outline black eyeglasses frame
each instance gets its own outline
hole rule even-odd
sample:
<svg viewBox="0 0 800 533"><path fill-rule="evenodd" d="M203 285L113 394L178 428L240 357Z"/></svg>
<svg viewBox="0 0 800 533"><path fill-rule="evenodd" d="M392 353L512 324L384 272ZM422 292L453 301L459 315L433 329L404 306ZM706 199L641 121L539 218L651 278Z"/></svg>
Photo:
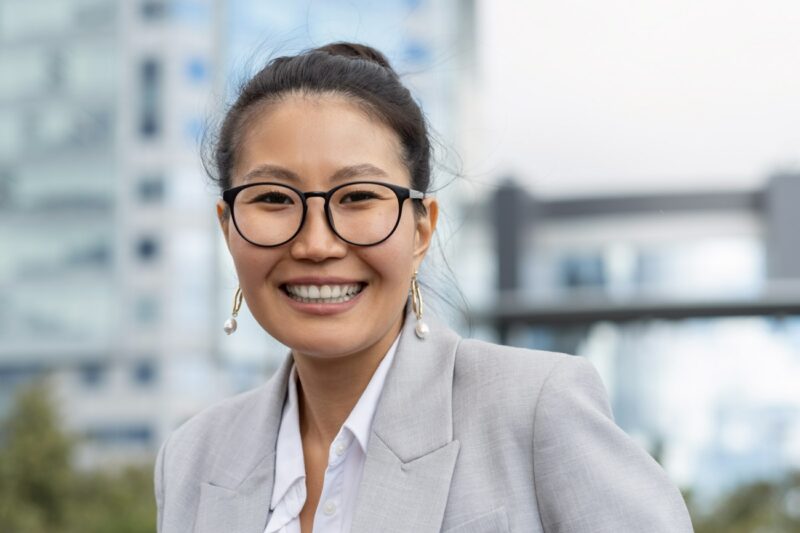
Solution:
<svg viewBox="0 0 800 533"><path fill-rule="evenodd" d="M317 197L324 199L324 210L328 225L334 234L343 241L351 245L363 247L375 246L384 242L392 236L399 224L402 214L404 204L406 199L422 200L427 196L423 192L389 183L374 181L366 181L362 180L341 184L327 191L312 191L304 192L290 185L276 182L254 182L230 188L222 192L221 198L227 205L236 230L242 238L252 245L264 248L272 248L281 246L291 241L302 231L308 210L307 199ZM394 225L386 237L374 243L364 244L353 242L341 236L335 227L329 204L331 199L335 192L345 187L360 184L380 185L386 187L394 192L398 201L398 215ZM300 197L303 209L297 231L289 238L277 244L267 245L257 243L249 239L240 229L236 221L234 204L238 194L249 188L261 185L275 185L290 189Z"/></svg>

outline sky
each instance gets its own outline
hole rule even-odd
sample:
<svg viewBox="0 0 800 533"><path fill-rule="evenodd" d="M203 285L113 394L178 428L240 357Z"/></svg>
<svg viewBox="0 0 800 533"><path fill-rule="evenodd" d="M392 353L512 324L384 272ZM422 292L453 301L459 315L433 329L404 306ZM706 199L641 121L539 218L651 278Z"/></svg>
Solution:
<svg viewBox="0 0 800 533"><path fill-rule="evenodd" d="M800 2L793 0L677 0L607 1L579 0L542 1L478 0L477 5L478 69L482 96L479 133L481 150L470 154L468 171L496 176L511 174L545 196L570 196L675 190L747 189L759 186L770 174L780 170L800 170Z"/></svg>

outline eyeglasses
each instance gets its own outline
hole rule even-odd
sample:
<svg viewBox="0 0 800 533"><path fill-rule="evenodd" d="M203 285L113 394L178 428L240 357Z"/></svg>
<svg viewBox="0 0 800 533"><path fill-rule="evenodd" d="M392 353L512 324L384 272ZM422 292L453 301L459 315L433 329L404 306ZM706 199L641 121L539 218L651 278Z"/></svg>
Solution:
<svg viewBox="0 0 800 533"><path fill-rule="evenodd" d="M392 184L370 181L360 181L342 184L325 192L317 191L304 192L284 184L266 182L245 184L223 191L222 198L229 207L234 224L242 238L254 245L262 247L276 247L291 241L302 229L308 209L308 200L315 197L324 198L324 210L329 227L342 240L352 245L369 246L380 244L391 236L399 224L405 199L421 200L425 198L424 193Z"/></svg>

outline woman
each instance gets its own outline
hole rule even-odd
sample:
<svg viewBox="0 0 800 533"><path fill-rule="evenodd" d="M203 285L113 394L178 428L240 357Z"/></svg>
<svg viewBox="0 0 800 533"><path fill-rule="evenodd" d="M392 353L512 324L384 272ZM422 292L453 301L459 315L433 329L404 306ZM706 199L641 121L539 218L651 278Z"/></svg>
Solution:
<svg viewBox="0 0 800 533"><path fill-rule="evenodd" d="M155 469L159 532L361 532L634 532L692 531L684 503L659 466L613 423L603 386L591 366L583 359L464 340L425 314L416 274L436 230L437 201L426 194L430 179L430 148L423 114L384 57L367 46L339 43L272 61L249 81L224 119L216 151L215 168L222 194L216 211L241 284L226 331L233 332L242 295L260 326L292 350L282 366L265 385L202 412L177 430L162 447Z"/></svg>

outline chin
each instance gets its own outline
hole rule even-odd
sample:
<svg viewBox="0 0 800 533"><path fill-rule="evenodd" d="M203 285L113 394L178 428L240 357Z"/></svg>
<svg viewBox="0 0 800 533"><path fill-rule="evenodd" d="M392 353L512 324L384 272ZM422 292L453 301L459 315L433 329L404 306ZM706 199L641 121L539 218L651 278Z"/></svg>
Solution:
<svg viewBox="0 0 800 533"><path fill-rule="evenodd" d="M283 343L291 348L293 352L301 353L309 356L327 359L333 359L351 354L362 350L367 347L370 343L354 343L352 338L343 338L341 334L338 334L333 337L319 335L312 338L305 337L302 339L287 339L291 344Z"/></svg>
<svg viewBox="0 0 800 533"><path fill-rule="evenodd" d="M270 315L265 315L258 321L269 334L296 353L322 358L332 359L357 353L379 344L393 329L393 319L389 319L387 323L375 316L367 316L362 312L325 316L303 316L294 318L292 309L286 310L285 315L275 311L281 308L276 306Z"/></svg>

